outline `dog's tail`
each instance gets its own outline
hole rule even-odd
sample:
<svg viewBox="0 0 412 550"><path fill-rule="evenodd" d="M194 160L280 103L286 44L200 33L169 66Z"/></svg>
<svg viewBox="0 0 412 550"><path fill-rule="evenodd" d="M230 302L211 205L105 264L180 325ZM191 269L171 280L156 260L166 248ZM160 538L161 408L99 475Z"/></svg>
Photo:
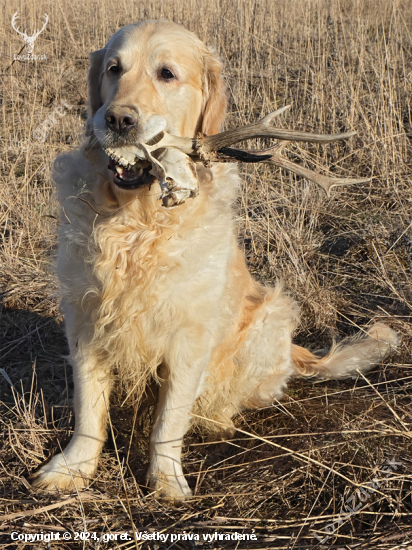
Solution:
<svg viewBox="0 0 412 550"><path fill-rule="evenodd" d="M375 364L380 362L394 349L399 345L399 337L397 332L382 323L376 323L365 332L361 332L353 337L347 338L334 345L326 355L321 357L312 353L308 350L296 345L292 344L292 359L298 376L315 376L319 378L340 379L355 375L357 371L366 371Z"/></svg>

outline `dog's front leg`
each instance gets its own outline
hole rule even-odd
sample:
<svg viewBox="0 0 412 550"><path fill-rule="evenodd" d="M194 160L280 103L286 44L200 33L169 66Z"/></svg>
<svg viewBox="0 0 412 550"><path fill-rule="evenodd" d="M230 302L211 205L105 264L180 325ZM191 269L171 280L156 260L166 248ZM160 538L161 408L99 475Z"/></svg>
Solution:
<svg viewBox="0 0 412 550"><path fill-rule="evenodd" d="M181 462L181 451L183 438L189 427L190 421L190 413L197 398L201 393L204 376L210 360L210 352L208 345L199 345L199 340L193 345L192 335L186 334L174 340L173 351L168 354L163 370L163 381L160 389L158 407L156 413L156 418L151 437L151 458L148 473L148 483L150 487L158 491L158 496L172 500L182 500L189 497L192 493L183 474Z"/></svg>
<svg viewBox="0 0 412 550"><path fill-rule="evenodd" d="M86 342L90 339L87 334L87 328L83 328L79 325L73 327L77 333L83 334L78 338L73 338L72 323L76 317L66 314L66 326L71 354L71 360L73 368L75 391L74 401L75 419L75 428L73 436L69 444L62 453L58 454L37 472L33 476L33 486L45 489L66 489L87 485L88 479L94 474L103 445L106 439L107 411L109 400L111 383L104 368Z"/></svg>

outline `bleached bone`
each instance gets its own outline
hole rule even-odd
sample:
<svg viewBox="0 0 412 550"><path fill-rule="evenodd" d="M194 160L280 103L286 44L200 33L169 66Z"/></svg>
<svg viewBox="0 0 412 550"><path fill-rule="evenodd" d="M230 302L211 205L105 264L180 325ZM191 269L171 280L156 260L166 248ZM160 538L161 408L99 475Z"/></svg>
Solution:
<svg viewBox="0 0 412 550"><path fill-rule="evenodd" d="M170 207L176 206L183 203L189 198L197 197L198 191L198 181L195 164L190 157L178 149L172 148L165 148L157 158L153 157L148 150L146 159L153 164L150 173L154 175L158 180L162 191L158 198L162 200L163 206Z"/></svg>

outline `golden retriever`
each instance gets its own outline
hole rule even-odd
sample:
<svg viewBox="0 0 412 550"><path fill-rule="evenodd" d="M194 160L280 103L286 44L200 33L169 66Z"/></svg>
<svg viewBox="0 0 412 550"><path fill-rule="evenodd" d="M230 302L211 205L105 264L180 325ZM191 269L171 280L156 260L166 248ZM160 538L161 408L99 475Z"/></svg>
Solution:
<svg viewBox="0 0 412 550"><path fill-rule="evenodd" d="M131 393L141 396L150 379L161 385L151 440L148 485L164 498L183 499L192 495L181 466L181 442L190 425L192 411L203 418L206 430L230 429L233 416L248 408L267 406L280 397L292 375L312 374L322 377L341 378L365 369L382 359L397 342L397 334L385 325L375 324L361 335L336 346L322 358L292 343L291 338L298 321L299 307L280 285L270 288L252 280L238 246L233 206L240 184L236 166L229 164L196 165L199 195L174 208L166 208L157 200L161 189L146 160L128 170L109 160L104 150L149 140L163 129L175 135L190 137L218 132L225 118L226 98L221 63L194 34L169 21L144 21L120 29L103 49L90 54L88 140L78 151L58 157L55 164L55 177L62 209L58 271L75 387L75 431L69 446L38 471L33 484L41 488L67 488L84 485L95 472L105 439L110 392L117 376Z"/></svg>

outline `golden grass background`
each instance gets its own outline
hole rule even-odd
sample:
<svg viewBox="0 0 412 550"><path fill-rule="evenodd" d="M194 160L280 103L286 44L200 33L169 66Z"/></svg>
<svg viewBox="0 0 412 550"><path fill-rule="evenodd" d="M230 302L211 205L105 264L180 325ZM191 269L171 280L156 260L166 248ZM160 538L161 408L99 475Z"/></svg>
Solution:
<svg viewBox="0 0 412 550"><path fill-rule="evenodd" d="M169 532L249 532L254 528L259 540L249 548L313 548L326 525L336 519L358 484L379 476L386 459L394 457L403 464L388 482L336 531L325 545L336 548L407 548L411 541L411 383L412 157L411 152L412 4L405 0L274 0L216 1L82 2L4 2L0 11L1 47L0 295L1 372L0 501L0 516L0 547L12 548L9 532L70 531L122 532L135 526ZM302 322L295 341L310 348L320 348L372 321L385 321L401 333L403 345L388 364L375 368L367 377L336 383L294 382L282 404L238 418L237 427L249 433L222 445L205 444L197 433L188 437L183 464L196 497L186 506L168 508L144 490L149 413L132 432L133 408L112 408L113 436L105 447L98 474L92 488L65 504L67 496L34 493L25 479L69 437L73 428L71 371L63 357L66 347L57 306L57 286L53 271L58 211L49 168L58 152L74 147L81 139L86 112L88 52L101 47L118 27L146 18L168 18L182 24L215 48L223 61L229 96L228 126L244 124L288 103L293 108L279 118L279 125L300 130L336 133L356 129L357 138L326 146L289 146L289 157L310 167L345 176L371 177L370 184L334 189L329 199L313 184L280 170L266 167L243 167L244 183L239 204L239 235L253 275L268 283L281 277L302 306ZM21 28L32 34L46 12L50 22L35 43L34 54L47 56L45 61L12 62L24 43L11 26L12 15L19 9ZM50 130L43 144L33 138L33 132L63 99L73 107ZM57 543L56 548L93 547L92 543ZM174 548L193 548L186 542L178 542ZM28 150L21 150L21 142L32 141ZM109 547L136 548L132 540L126 545ZM222 541L221 548L236 547ZM43 508L56 503L52 512Z"/></svg>

